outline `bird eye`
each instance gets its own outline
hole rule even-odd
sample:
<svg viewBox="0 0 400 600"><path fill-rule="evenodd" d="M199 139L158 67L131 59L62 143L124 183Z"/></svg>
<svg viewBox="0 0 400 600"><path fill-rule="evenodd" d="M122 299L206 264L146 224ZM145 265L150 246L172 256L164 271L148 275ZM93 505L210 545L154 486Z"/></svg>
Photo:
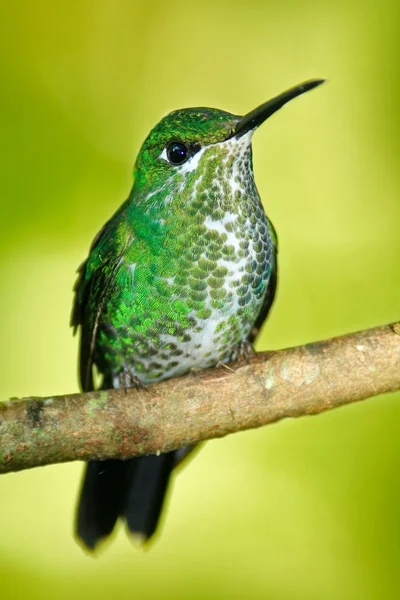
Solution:
<svg viewBox="0 0 400 600"><path fill-rule="evenodd" d="M190 155L188 147L184 143L180 142L171 142L167 147L167 157L169 162L173 165L180 165L184 163L188 159Z"/></svg>

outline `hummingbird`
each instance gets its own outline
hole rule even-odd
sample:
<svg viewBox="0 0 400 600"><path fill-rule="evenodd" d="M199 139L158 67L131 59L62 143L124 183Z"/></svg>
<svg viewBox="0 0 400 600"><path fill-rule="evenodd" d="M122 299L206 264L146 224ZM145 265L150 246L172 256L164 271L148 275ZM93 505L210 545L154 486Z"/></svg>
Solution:
<svg viewBox="0 0 400 600"><path fill-rule="evenodd" d="M277 235L265 212L254 180L251 140L256 129L287 102L323 83L323 79L315 79L293 87L242 116L212 108L186 108L171 112L152 129L139 151L134 168L133 186L127 199L95 237L86 260L78 270L71 324L80 334L79 374L82 391L94 390L94 368L103 377L100 389L121 388L149 384L239 359L248 352L268 314L274 299L277 281ZM87 549L94 550L100 541L110 535L118 519L122 519L132 535L145 542L155 533L172 471L191 449L184 448L164 454L122 460L89 461L84 475L76 519L76 535Z"/></svg>

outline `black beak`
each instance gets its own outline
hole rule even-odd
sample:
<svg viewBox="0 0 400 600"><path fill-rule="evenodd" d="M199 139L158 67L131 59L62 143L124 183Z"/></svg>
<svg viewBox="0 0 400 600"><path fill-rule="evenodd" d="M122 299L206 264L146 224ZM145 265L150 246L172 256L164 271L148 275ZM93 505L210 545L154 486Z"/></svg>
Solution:
<svg viewBox="0 0 400 600"><path fill-rule="evenodd" d="M273 114L288 102L300 95L324 83L325 79L317 79L315 80L311 80L296 86L286 91L266 102L241 118L236 125L233 136L240 137L249 131L254 129L260 125Z"/></svg>

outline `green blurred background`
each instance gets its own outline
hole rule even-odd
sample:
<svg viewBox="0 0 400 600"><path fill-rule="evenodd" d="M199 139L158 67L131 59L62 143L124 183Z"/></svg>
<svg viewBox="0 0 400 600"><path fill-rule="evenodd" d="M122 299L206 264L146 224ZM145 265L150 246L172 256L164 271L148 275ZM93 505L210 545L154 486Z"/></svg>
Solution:
<svg viewBox="0 0 400 600"><path fill-rule="evenodd" d="M268 214L277 228L280 241L280 285L276 304L258 345L261 349L287 347L400 319L399 237L400 139L399 100L400 11L398 2L298 0L182 3L120 0L0 2L0 156L0 265L1 397L77 392L77 342L68 326L75 273L97 231L128 194L134 157L149 129L168 111L183 106L206 105L242 114L284 89L312 77L327 77L330 83L297 100L275 116L254 136L255 177ZM276 600L390 599L400 597L400 403L394 394L313 418L304 418L208 443L175 481L161 535L148 552L136 551L121 530L106 551L94 560L83 553L72 537L72 520L82 465L69 463L1 477L0 482L0 594L3 599L160 598L270 598Z"/></svg>

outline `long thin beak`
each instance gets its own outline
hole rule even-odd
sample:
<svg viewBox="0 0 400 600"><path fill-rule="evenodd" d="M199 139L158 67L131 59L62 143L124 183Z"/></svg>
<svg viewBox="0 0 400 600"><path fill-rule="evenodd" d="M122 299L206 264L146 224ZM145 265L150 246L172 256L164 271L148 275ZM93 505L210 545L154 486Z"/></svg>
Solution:
<svg viewBox="0 0 400 600"><path fill-rule="evenodd" d="M288 102L300 95L324 83L325 79L316 79L305 82L286 91L273 98L250 112L241 118L236 125L233 136L240 137L249 131L254 129L260 125L273 114Z"/></svg>

